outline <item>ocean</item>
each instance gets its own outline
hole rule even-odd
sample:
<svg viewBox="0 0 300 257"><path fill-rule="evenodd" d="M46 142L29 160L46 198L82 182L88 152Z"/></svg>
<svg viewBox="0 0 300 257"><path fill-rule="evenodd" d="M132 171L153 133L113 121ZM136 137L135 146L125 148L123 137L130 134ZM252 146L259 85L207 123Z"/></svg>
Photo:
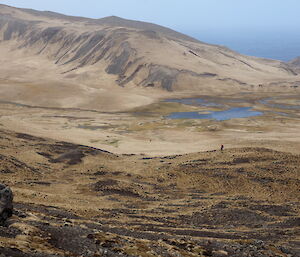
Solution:
<svg viewBox="0 0 300 257"><path fill-rule="evenodd" d="M205 31L193 33L189 33L190 35L199 40L207 43L220 45L225 46L233 50L246 55L259 57L280 60L285 61L289 61L295 58L300 56L300 30L296 30L294 31L290 30L286 31L282 30L283 31L221 31L217 32L209 31Z"/></svg>

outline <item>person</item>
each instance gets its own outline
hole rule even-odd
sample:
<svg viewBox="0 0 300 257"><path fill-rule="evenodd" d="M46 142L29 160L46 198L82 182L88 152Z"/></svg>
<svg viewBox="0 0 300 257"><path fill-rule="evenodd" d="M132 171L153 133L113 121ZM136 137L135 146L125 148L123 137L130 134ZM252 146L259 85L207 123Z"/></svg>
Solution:
<svg viewBox="0 0 300 257"><path fill-rule="evenodd" d="M223 143L221 146L221 151L223 151L224 147Z"/></svg>

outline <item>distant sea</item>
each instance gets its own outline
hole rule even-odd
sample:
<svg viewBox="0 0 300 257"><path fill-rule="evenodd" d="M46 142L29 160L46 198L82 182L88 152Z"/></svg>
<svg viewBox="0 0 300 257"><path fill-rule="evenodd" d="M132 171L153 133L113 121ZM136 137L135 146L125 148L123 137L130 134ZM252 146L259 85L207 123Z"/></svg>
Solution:
<svg viewBox="0 0 300 257"><path fill-rule="evenodd" d="M223 31L221 32L205 31L193 33L188 33L188 34L201 41L212 44L222 45L227 47L242 54L253 56L285 61L289 61L295 58L300 56L300 29L293 31L292 30L286 31L249 31L251 32L243 31Z"/></svg>

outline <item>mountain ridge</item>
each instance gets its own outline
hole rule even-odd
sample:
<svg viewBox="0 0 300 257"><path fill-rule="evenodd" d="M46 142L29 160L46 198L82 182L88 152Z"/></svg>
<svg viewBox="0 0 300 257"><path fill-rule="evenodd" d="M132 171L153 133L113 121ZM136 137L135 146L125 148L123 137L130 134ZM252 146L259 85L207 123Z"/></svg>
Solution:
<svg viewBox="0 0 300 257"><path fill-rule="evenodd" d="M40 78L51 83L72 84L86 98L82 100L73 92L68 92L57 105L70 107L70 102L76 105L71 107L86 107L88 99L92 97L94 103L99 102L97 97L103 98L107 92L118 103L120 99L117 94L127 95L129 100L125 107L134 107L132 97L136 99L136 105L148 98L147 103L166 95L159 90L171 93L187 91L191 94L208 94L227 91L234 92L257 90L263 85L265 90L269 90L276 80L277 85L276 90L286 90L295 79L297 75L291 66L283 62L241 55L225 47L207 44L200 41L193 41L187 36L164 27L149 23L128 20L113 16L95 20L86 18L67 16L55 13L23 9L0 5L0 49L2 53L2 71L0 68L0 78L12 80L16 77L23 82L34 82L39 92L46 91L36 100L45 105L44 97L49 97L49 90L55 95L56 87L44 89L40 84ZM26 99L20 97L25 89L13 85L16 91L2 87L3 95L11 101L19 101L30 105L30 96ZM63 99L71 96L79 101L74 102ZM33 90L32 95L37 91Z"/></svg>
<svg viewBox="0 0 300 257"><path fill-rule="evenodd" d="M0 9L1 6L18 9L31 14L38 16L42 16L67 20L74 21L89 22L87 23L98 25L104 25L102 24L118 27L118 26L123 27L123 26L128 27L140 29L143 25L144 29L159 31L175 37L180 37L187 40L194 42L200 42L200 41L192 37L163 26L159 25L149 22L139 21L127 19L113 15L100 18L96 19L92 18L88 18L79 16L75 16L67 15L50 11L39 11L32 9L22 8L18 8L6 5L0 4Z"/></svg>

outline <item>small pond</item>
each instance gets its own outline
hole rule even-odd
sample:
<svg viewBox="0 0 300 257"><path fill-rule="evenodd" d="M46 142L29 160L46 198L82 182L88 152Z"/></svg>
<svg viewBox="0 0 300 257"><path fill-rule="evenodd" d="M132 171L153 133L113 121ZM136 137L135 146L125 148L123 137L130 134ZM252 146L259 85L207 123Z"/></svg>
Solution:
<svg viewBox="0 0 300 257"><path fill-rule="evenodd" d="M253 110L251 107L239 107L237 108L233 108L223 111L214 111L200 112L202 111L196 112L175 112L167 116L166 118L173 119L212 119L220 121L228 120L236 118L244 118L263 115L263 113L258 111Z"/></svg>
<svg viewBox="0 0 300 257"><path fill-rule="evenodd" d="M165 117L171 119L212 119L220 121L233 119L236 118L244 118L263 115L265 113L254 110L250 101L248 107L230 107L231 103L247 103L247 101L240 99L231 99L223 100L222 103L215 103L209 99L199 98L187 98L183 99L168 99L163 102L167 102L180 103L186 105L210 107L214 107L221 108L227 110L217 111L210 111L212 110L204 111L182 112L175 112ZM259 103L272 108L278 108L284 110L296 110L300 109L300 105L296 104L292 104L272 103L273 98L265 98L258 101ZM284 116L288 116L288 114L283 112L267 111L279 115Z"/></svg>

